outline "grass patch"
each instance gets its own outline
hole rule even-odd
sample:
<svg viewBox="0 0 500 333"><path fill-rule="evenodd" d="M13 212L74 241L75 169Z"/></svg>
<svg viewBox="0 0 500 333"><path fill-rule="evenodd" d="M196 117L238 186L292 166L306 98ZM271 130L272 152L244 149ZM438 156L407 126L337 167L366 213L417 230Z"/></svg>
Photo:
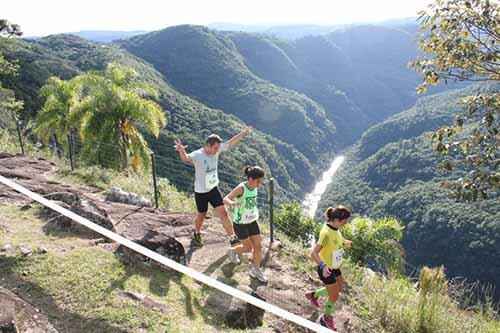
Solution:
<svg viewBox="0 0 500 333"><path fill-rule="evenodd" d="M447 291L439 290L430 290L424 294L423 289L417 290L415 283L404 277L397 277L387 278L378 274L362 273L364 269L351 265L351 271L347 270L346 278L350 281L354 292L351 295L349 300L357 315L356 325L362 331L401 332L429 333L434 332L471 332L492 333L500 331L500 321L493 315L494 311L469 311L461 309L456 301L452 299Z"/></svg>
<svg viewBox="0 0 500 333"><path fill-rule="evenodd" d="M0 152L8 153L13 155L17 154L21 154L21 148L17 134L15 131L11 131L5 128L0 128ZM61 162L64 160L57 156L51 150L39 143L36 144L24 137L23 142L25 155L35 157L47 159L55 162L57 161Z"/></svg>
<svg viewBox="0 0 500 333"><path fill-rule="evenodd" d="M0 248L9 243L15 247L21 245L32 247L45 246L48 250L48 254L34 254L25 258L19 253L12 253L8 256L0 254L1 285L15 292L48 315L50 321L60 332L187 332L243 332L227 328L221 318L210 313L204 306L207 291L188 277L158 267L140 264L124 267L119 257L71 234L47 235L43 230L44 222L36 217L37 207L22 211L14 206L0 205ZM139 304L118 299L115 294L121 290L139 292L168 305L173 311L165 313L151 310ZM266 332L266 327L255 331Z"/></svg>

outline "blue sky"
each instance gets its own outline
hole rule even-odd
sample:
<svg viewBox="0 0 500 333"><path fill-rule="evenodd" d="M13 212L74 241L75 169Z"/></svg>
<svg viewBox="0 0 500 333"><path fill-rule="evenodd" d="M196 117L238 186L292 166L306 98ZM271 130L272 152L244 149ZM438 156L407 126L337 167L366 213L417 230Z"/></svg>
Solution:
<svg viewBox="0 0 500 333"><path fill-rule="evenodd" d="M17 1L3 1L2 6L2 18L21 25L26 36L37 36L63 32L87 30L156 30L169 26L189 23L204 25L216 22L226 22L244 24L309 24L328 25L379 21L396 18L415 17L420 9L424 9L432 0L309 0L305 1L283 0L249 0L245 1L233 0L151 0L134 1L130 0L87 0L83 1L59 0L21 0Z"/></svg>

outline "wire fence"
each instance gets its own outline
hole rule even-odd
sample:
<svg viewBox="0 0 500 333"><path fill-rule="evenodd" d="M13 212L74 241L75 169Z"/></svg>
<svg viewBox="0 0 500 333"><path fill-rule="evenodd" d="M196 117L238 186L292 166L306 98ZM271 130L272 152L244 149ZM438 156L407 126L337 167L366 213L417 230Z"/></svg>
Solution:
<svg viewBox="0 0 500 333"><path fill-rule="evenodd" d="M169 208L169 202L174 200L191 201L194 193L194 166L183 162L178 158L150 153L148 163L149 167L145 169L147 182L155 207ZM259 209L259 224L262 235L271 248L275 239L293 239L289 237L301 231L297 229L297 223L280 218L279 224L275 223L277 209L282 204L293 202L302 202L302 198L276 183L272 177L265 179L259 191L258 205ZM122 152L119 146L91 139L82 140L78 135L70 135L61 143L50 142L49 147L54 155L62 159L72 171L91 165L89 161L93 157L98 158L101 166L105 168L115 169L120 168L120 161ZM290 297L283 297L282 291L275 289L267 289L267 302L288 309L293 313L299 314L302 310L305 290L297 287L287 291ZM243 174L233 173L219 169L219 187L223 193L227 194L244 180ZM405 269L407 276L414 280L418 280L419 269L405 262ZM22 135L18 135L20 153L25 153L25 144L21 144L23 139ZM303 254L295 253L297 257L291 260L308 260ZM314 230L310 230L310 234L314 237ZM377 267L384 264L377 261ZM168 186L170 184L175 185L175 189ZM158 178L159 173L163 178ZM194 205L190 208L194 210ZM224 236L223 231L220 236Z"/></svg>
<svg viewBox="0 0 500 333"><path fill-rule="evenodd" d="M194 195L194 181L195 169L193 165L182 161L177 155L172 156L160 155L151 152L149 160L144 161L147 165L144 171L150 191L149 197L155 207L169 208L175 200L187 200ZM121 164L124 153L119 145L90 138L82 139L79 135L71 134L64 138L58 138L52 137L47 146L51 153L63 161L72 171L91 166L97 164L105 169L125 169ZM284 203L297 202L302 202L302 198L286 189L275 181L272 177L267 177L259 189L258 205L259 209L259 223L263 225L262 231L272 242L276 234L282 233L286 235L293 233L292 226L283 221L279 226L279 230L275 230L274 219L274 214L277 207ZM245 180L243 172L239 173L218 170L219 185L218 186L223 194L227 194ZM20 153L25 154L23 138L19 130L18 141L21 148ZM175 186L175 190L171 187L165 185L166 182ZM271 174L271 170L267 170L266 174Z"/></svg>
<svg viewBox="0 0 500 333"><path fill-rule="evenodd" d="M178 197L183 200L191 200L194 193L194 166L183 162L178 158L168 156L158 155L151 153L150 167L145 170L151 192L150 196L154 201L156 208L167 199ZM70 136L62 143L56 144L52 142L49 147L53 154L60 157L71 170L77 170L93 164L88 162L93 156L99 159L100 165L104 168L116 169L121 152L119 146L91 139L83 140L77 136ZM273 253L270 249L276 238L282 239L293 232L293 226L282 222L279 229L275 230L274 217L277 203L284 203L294 201L300 202L300 198L282 187L277 185L273 178L266 178L259 189L258 205L259 209L259 224L264 243L269 245L268 254ZM266 302L287 309L291 312L299 315L303 312L302 303L306 291L305 286L301 289L295 288L287 290L287 297L283 297L283 292L278 289L266 287ZM245 180L243 173L238 174L219 170L219 187L225 195ZM164 180L183 191L180 192L174 190L170 191L161 187ZM161 173L164 178L157 177L157 173ZM220 236L225 236L224 231L220 231ZM274 259L267 257L267 262ZM231 208L228 213L232 213Z"/></svg>

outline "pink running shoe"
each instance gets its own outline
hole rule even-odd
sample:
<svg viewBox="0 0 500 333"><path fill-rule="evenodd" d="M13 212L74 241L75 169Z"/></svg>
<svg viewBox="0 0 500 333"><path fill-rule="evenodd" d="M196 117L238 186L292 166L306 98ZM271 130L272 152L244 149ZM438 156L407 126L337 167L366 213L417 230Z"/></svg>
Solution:
<svg viewBox="0 0 500 333"><path fill-rule="evenodd" d="M313 305L317 308L321 307L320 306L320 302L319 298L314 295L314 292L308 292L310 293L306 293L306 297L311 303Z"/></svg>
<svg viewBox="0 0 500 333"><path fill-rule="evenodd" d="M320 320L320 324L323 326L333 330L336 331L336 329L337 329L332 316L323 315Z"/></svg>

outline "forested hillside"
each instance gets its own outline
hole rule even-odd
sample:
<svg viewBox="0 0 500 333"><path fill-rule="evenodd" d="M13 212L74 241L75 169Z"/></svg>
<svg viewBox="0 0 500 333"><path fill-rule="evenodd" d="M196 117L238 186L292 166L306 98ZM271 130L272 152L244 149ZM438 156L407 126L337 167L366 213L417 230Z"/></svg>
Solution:
<svg viewBox="0 0 500 333"><path fill-rule="evenodd" d="M114 46L98 44L70 35L56 35L34 41L19 40L14 43L4 44L1 51L9 59L17 59L20 68L18 76L2 79L3 85L14 90L18 98L25 101L24 119L29 120L34 116L41 106L41 101L37 96L38 90L50 76L54 75L64 79L68 79L84 71L104 69L107 63L115 61L133 68L140 74L143 79L153 84L160 92L159 103L167 113L168 123L167 129L161 132L160 139L150 142L155 151L161 156L176 158L176 153L172 147L174 138L179 137L192 147L202 146L205 137L214 131L227 139L243 128L243 122L235 117L224 113L220 110L212 109L176 91L153 67L125 51ZM252 137L252 143L239 145L234 152L225 156L223 160L223 166L227 173L240 174L243 166L248 163L258 163L275 174L280 185L295 192L313 182L313 166L303 155L290 145L258 131ZM188 171L180 169L176 179L182 179L182 173ZM165 172L167 167L160 164L158 169ZM186 184L178 184L182 187Z"/></svg>
<svg viewBox="0 0 500 333"><path fill-rule="evenodd" d="M500 232L500 212L498 208L499 196L493 192L487 200L481 200L476 203L456 202L452 192L442 188L439 184L448 179L457 179L465 171L457 170L452 173L446 173L437 166L444 161L444 157L436 154L426 133L451 122L458 110L463 107L457 105L457 100L461 97L487 91L499 91L499 85L478 85L423 98L414 107L383 122L367 130L357 144L347 151L346 160L322 198L319 211L323 211L327 206L338 204L350 205L355 213L372 217L393 216L405 223L403 242L409 263L415 266L426 265L445 265L449 277L465 277L473 281L477 280L498 285L500 269L497 263L500 256L500 243L498 239Z"/></svg>
<svg viewBox="0 0 500 333"><path fill-rule="evenodd" d="M334 142L335 125L328 120L322 107L304 95L273 84L257 76L246 67L242 58L233 42L224 35L200 26L178 26L131 38L120 43L125 49L149 62L168 79L177 90L211 107L221 109L226 113L235 115L244 121L277 138L293 145L307 157L311 159L321 158L321 154L333 151L335 147Z"/></svg>
<svg viewBox="0 0 500 333"><path fill-rule="evenodd" d="M123 47L154 65L177 90L196 99L209 106L219 108L257 126L272 135L294 145L309 158L320 153L353 143L366 128L413 105L417 99L415 88L418 84L418 75L406 65L418 55L416 40L417 36L417 25L373 26L356 26L338 30L322 36L308 36L294 40L284 40L262 34L235 32L220 32L197 26L186 25L165 29L117 42ZM431 90L436 92L449 87L442 86ZM300 136L293 135L297 130L304 134Z"/></svg>

